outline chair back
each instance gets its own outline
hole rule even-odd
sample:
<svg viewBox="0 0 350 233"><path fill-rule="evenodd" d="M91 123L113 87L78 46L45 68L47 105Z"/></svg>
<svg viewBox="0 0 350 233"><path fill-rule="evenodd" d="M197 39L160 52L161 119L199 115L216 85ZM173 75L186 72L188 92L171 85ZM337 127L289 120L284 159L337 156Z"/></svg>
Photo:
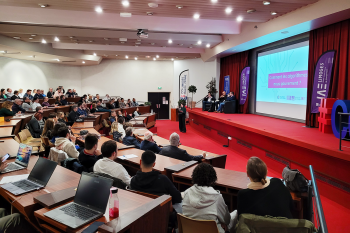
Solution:
<svg viewBox="0 0 350 233"><path fill-rule="evenodd" d="M113 185L111 186L121 189L126 190L127 186L126 183L124 183L121 179L114 177L113 177L109 175L104 173L95 172L93 173L99 176L105 177L113 180Z"/></svg>
<svg viewBox="0 0 350 233"><path fill-rule="evenodd" d="M25 142L27 138L26 134L22 131L21 132L20 131L18 135L19 137L21 142Z"/></svg>
<svg viewBox="0 0 350 233"><path fill-rule="evenodd" d="M218 230L216 221L212 220L197 220L189 218L183 215L178 213L177 216L179 233L204 233L202 232L211 233L219 233L219 230Z"/></svg>
<svg viewBox="0 0 350 233"><path fill-rule="evenodd" d="M59 164L57 165L61 165L61 162L68 158L69 158L69 157L66 152L65 152L54 147L52 147L51 149L50 147L50 152L48 158L48 159L57 163Z"/></svg>
<svg viewBox="0 0 350 233"><path fill-rule="evenodd" d="M18 136L15 136L14 139L16 142L21 143L20 138L19 140Z"/></svg>
<svg viewBox="0 0 350 233"><path fill-rule="evenodd" d="M32 136L29 130L27 129L23 129L22 132L24 132L27 138L33 137Z"/></svg>

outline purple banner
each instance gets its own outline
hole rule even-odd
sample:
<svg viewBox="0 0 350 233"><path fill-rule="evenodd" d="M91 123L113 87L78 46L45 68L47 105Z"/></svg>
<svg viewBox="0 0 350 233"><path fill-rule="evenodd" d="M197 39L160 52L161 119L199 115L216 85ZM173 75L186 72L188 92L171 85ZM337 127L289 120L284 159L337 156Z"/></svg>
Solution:
<svg viewBox="0 0 350 233"><path fill-rule="evenodd" d="M311 104L311 113L319 113L319 109L321 100L323 98L327 98L330 84L332 76L333 63L334 63L335 50L329 50L320 56L316 65L314 76L314 81L312 97Z"/></svg>
<svg viewBox="0 0 350 233"><path fill-rule="evenodd" d="M242 70L240 78L240 105L244 105L246 101L248 94L249 85L249 81L250 67L246 67Z"/></svg>

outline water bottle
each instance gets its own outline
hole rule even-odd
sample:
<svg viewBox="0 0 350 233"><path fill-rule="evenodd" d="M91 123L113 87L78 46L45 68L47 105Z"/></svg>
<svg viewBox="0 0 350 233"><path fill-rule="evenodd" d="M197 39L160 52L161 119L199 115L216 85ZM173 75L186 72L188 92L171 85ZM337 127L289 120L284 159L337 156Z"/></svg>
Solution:
<svg viewBox="0 0 350 233"><path fill-rule="evenodd" d="M118 189L114 188L113 191L111 188L110 192L109 207L109 215L111 218L115 218L119 217L119 200L117 192L118 192Z"/></svg>

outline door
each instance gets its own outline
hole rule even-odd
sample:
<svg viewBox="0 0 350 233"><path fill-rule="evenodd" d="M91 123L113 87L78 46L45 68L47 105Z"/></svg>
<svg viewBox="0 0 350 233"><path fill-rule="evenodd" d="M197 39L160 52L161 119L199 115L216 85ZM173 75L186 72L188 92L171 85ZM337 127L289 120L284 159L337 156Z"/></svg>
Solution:
<svg viewBox="0 0 350 233"><path fill-rule="evenodd" d="M170 97L170 93L168 92L149 92L148 95L148 102L151 102L151 110L153 110L153 112L157 113L157 119L169 119L169 115Z"/></svg>

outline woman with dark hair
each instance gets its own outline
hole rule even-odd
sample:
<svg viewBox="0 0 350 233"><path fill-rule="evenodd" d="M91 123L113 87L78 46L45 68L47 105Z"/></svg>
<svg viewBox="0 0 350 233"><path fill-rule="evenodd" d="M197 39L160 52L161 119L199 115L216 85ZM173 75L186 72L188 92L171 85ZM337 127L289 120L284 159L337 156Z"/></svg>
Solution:
<svg viewBox="0 0 350 233"><path fill-rule="evenodd" d="M8 98L5 92L5 89L1 89L0 92L0 99L7 99Z"/></svg>
<svg viewBox="0 0 350 233"><path fill-rule="evenodd" d="M61 106L62 104L60 101L60 97L58 96L54 99L56 99L55 104L57 106Z"/></svg>
<svg viewBox="0 0 350 233"><path fill-rule="evenodd" d="M50 141L52 138L52 131L54 127L55 123L54 124L54 119L50 118L47 121L46 119L45 125L43 129L42 134L43 137L47 137Z"/></svg>
<svg viewBox="0 0 350 233"><path fill-rule="evenodd" d="M293 201L290 192L280 179L276 178L267 179L267 166L259 157L252 157L248 160L247 167L247 172L250 182L247 189L240 190L238 193L237 202L237 211L238 216L241 214L252 214L261 216L270 215L268 216L279 217L292 218L291 210L294 210Z"/></svg>
<svg viewBox="0 0 350 233"><path fill-rule="evenodd" d="M221 225L226 225L230 229L232 229L234 225L233 223L236 215L236 210L230 214L228 208L225 203L223 198L219 191L215 190L213 187L217 180L217 176L215 171L211 164L204 163L200 163L194 170L192 174L192 180L193 186L189 188L184 192L182 205L183 213L186 216L194 219L203 220L215 220L217 224L218 229L220 233L225 233L225 231Z"/></svg>
<svg viewBox="0 0 350 233"><path fill-rule="evenodd" d="M39 112L35 113L34 117L30 120L28 124L29 130L33 138L40 138L41 133L42 135L43 128L40 127L40 125L39 121L41 121L43 117L43 114Z"/></svg>
<svg viewBox="0 0 350 233"><path fill-rule="evenodd" d="M52 139L51 140L52 143L55 143L56 139L57 137L58 139L58 131L61 127L65 127L66 125L66 124L59 122L57 123L56 123L52 131L51 132Z"/></svg>

